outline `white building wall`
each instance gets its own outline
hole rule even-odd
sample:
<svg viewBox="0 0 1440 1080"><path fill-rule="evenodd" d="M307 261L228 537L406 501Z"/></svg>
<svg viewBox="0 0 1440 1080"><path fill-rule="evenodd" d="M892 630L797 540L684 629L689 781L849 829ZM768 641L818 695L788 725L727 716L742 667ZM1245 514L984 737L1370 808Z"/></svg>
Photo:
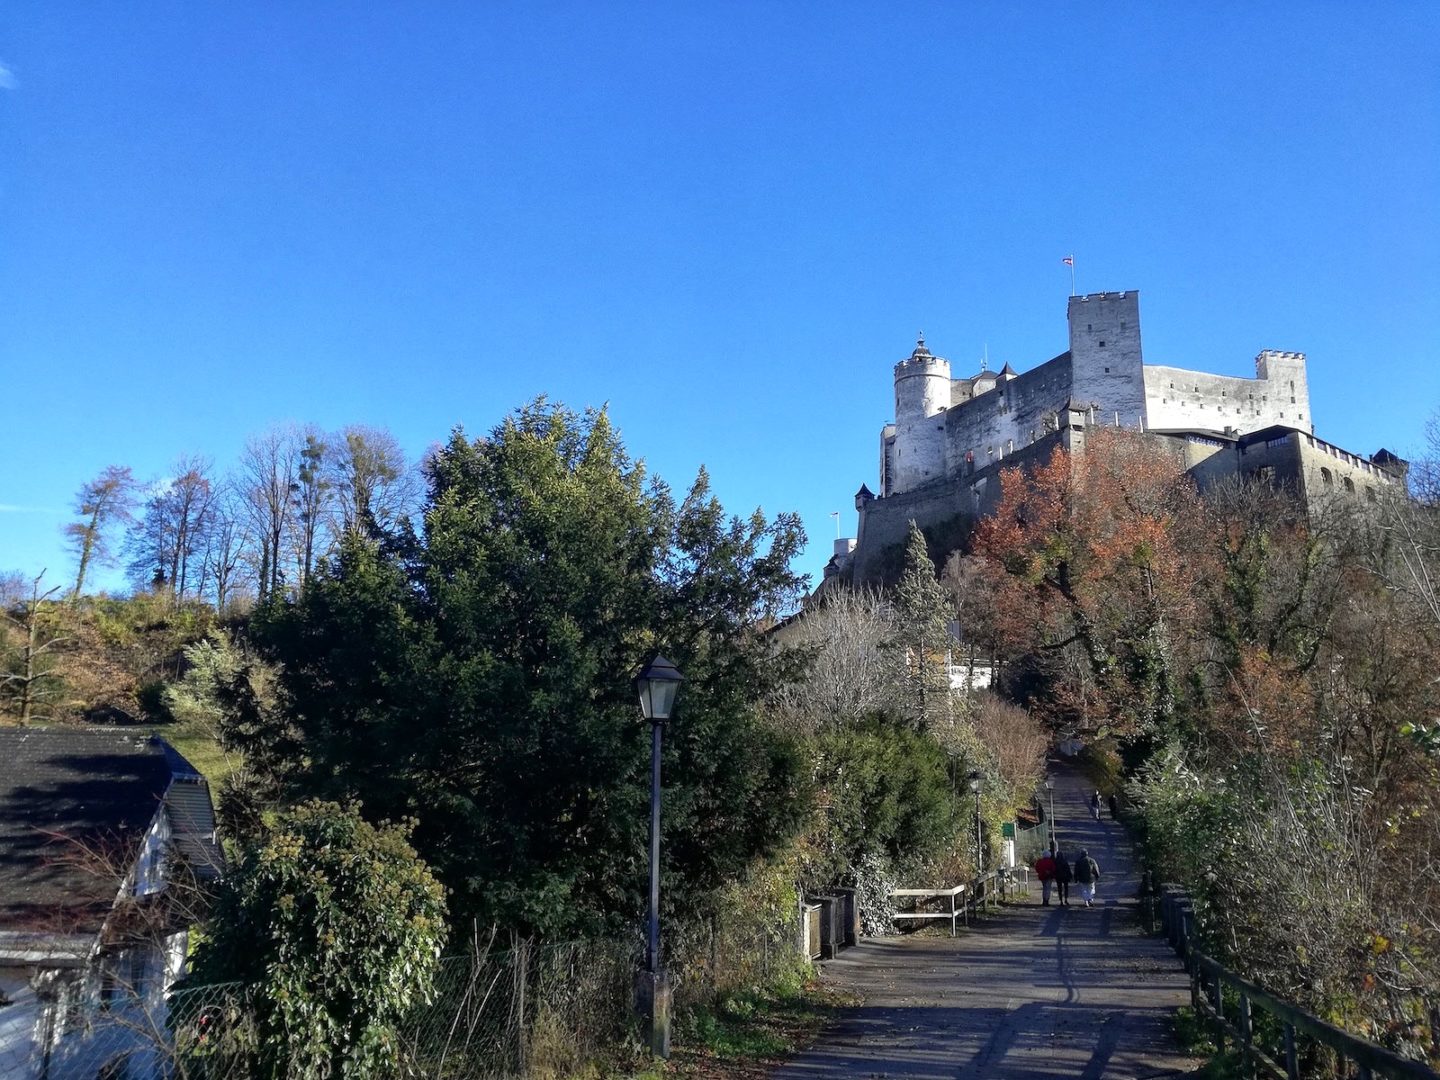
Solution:
<svg viewBox="0 0 1440 1080"><path fill-rule="evenodd" d="M1313 419L1309 413L1308 393L1302 373L1298 379L1291 378L1293 372L1287 368L1279 379L1252 379L1217 375L1164 366L1147 366L1144 370L1147 428L1160 431L1197 429L1224 432L1228 427L1240 435L1277 425L1313 433ZM1296 390L1290 390L1290 382L1296 382Z"/></svg>
<svg viewBox="0 0 1440 1080"><path fill-rule="evenodd" d="M0 1077L4 1080L30 1080L39 1076L40 1060L39 1031L43 1017L42 1005L30 985L28 970L0 968L0 992L11 1004L0 1009Z"/></svg>

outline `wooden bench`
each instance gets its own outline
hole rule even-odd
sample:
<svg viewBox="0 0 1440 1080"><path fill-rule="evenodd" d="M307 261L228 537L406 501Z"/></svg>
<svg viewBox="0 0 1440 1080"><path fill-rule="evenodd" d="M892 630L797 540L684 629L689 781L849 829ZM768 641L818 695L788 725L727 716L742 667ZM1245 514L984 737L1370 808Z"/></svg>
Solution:
<svg viewBox="0 0 1440 1080"><path fill-rule="evenodd" d="M948 910L928 911L897 911L894 916L895 921L934 919L949 919L951 926L951 935L956 936L956 919L964 919L968 926L968 918L964 896L966 885L960 885L949 889L892 889L891 896L898 899L907 897L912 898L918 903L924 900L948 900Z"/></svg>

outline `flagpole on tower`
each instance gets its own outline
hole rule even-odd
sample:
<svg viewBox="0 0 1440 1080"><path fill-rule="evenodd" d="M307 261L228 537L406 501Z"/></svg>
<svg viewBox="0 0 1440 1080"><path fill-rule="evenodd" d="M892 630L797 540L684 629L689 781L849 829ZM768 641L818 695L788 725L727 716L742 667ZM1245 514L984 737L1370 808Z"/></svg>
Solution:
<svg viewBox="0 0 1440 1080"><path fill-rule="evenodd" d="M1063 257L1062 262L1068 266L1070 270L1071 282L1071 286L1070 297L1076 296L1075 279L1075 271L1073 254Z"/></svg>

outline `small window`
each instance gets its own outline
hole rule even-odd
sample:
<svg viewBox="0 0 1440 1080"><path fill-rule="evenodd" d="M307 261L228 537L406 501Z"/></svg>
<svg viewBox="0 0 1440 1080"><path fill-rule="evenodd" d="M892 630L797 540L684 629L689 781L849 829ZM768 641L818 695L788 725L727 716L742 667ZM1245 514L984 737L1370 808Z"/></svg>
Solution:
<svg viewBox="0 0 1440 1080"><path fill-rule="evenodd" d="M1328 468L1322 467L1320 471L1322 483L1325 487L1329 487L1333 486L1333 477L1331 472Z"/></svg>
<svg viewBox="0 0 1440 1080"><path fill-rule="evenodd" d="M1292 395L1290 399L1292 404L1296 404L1296 398Z"/></svg>
<svg viewBox="0 0 1440 1080"><path fill-rule="evenodd" d="M1289 384L1289 389L1293 395L1295 388L1295 384L1293 380Z"/></svg>
<svg viewBox="0 0 1440 1080"><path fill-rule="evenodd" d="M1107 374L1111 372L1109 367L1105 367L1103 372Z"/></svg>
<svg viewBox="0 0 1440 1080"><path fill-rule="evenodd" d="M1374 488L1367 485L1366 490L1366 497L1368 501L1375 502L1377 498L1376 493Z"/></svg>
<svg viewBox="0 0 1440 1080"><path fill-rule="evenodd" d="M1120 322L1120 329L1122 330L1126 329L1126 321L1122 320Z"/></svg>
<svg viewBox="0 0 1440 1080"><path fill-rule="evenodd" d="M1100 340L1098 344L1100 348L1104 348L1106 344L1105 340Z"/></svg>
<svg viewBox="0 0 1440 1080"><path fill-rule="evenodd" d="M1091 332L1093 329L1093 325L1091 324L1087 324L1087 332Z"/></svg>
<svg viewBox="0 0 1440 1080"><path fill-rule="evenodd" d="M1350 493L1354 493L1354 484L1351 478L1347 477L1343 477L1343 485L1345 490Z"/></svg>

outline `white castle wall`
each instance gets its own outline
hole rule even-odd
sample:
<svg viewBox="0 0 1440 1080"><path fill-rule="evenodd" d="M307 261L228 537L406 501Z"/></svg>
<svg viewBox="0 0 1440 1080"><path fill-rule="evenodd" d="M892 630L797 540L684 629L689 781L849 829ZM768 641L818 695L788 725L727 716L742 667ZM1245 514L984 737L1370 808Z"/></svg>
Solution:
<svg viewBox="0 0 1440 1080"><path fill-rule="evenodd" d="M945 418L947 473L953 476L964 476L995 463L1041 438L1055 427L1055 417L1068 399L1071 385L1071 369L1068 355L1063 354L1033 369L999 384L995 388L949 411Z"/></svg>
<svg viewBox="0 0 1440 1080"><path fill-rule="evenodd" d="M1222 432L1229 428L1241 434L1277 425L1313 432L1313 420L1310 414L1303 354L1261 354L1264 364L1257 357L1257 370L1266 370L1270 377L1251 379L1216 375L1163 366L1147 366L1144 371L1147 425L1151 430L1208 430Z"/></svg>
<svg viewBox="0 0 1440 1080"><path fill-rule="evenodd" d="M973 379L951 380L949 362L931 355L921 341L910 358L895 365L896 421L881 433L881 496L908 492L945 478L962 478L1004 460L1055 429L1057 414L1071 403L1084 413L1094 407L1089 423L1164 431L1254 432L1277 424L1313 433L1304 354L1265 350L1256 359L1257 379L1237 378L1143 364L1137 290L1070 297L1067 310L1070 351L1014 378L988 372Z"/></svg>

